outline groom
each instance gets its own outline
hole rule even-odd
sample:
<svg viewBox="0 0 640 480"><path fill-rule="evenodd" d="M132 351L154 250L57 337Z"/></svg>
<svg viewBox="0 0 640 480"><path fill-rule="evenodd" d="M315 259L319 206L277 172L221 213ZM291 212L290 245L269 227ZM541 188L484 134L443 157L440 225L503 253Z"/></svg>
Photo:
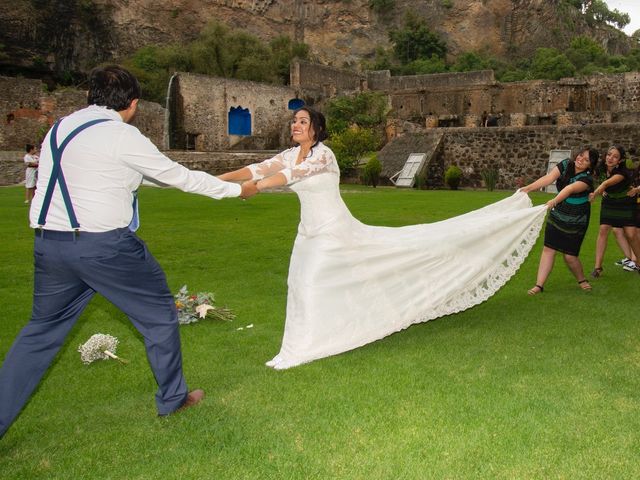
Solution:
<svg viewBox="0 0 640 480"><path fill-rule="evenodd" d="M0 438L7 431L39 383L77 319L95 293L100 293L124 312L143 337L149 363L159 388L155 396L158 415L167 415L199 403L205 395L201 389L189 392L183 375L180 340L174 298L168 286L163 270L133 230L132 219L137 219L136 191L144 176L183 190L217 199L225 197L248 197L256 193L256 186L250 183L241 186L223 181L203 172L191 171L166 157L136 128L129 124L134 117L141 92L137 79L129 72L116 65L94 69L89 78L88 106L58 121L44 139L40 160L40 177L30 211L30 223L35 232L34 256L35 266L32 317L15 340L0 370Z"/></svg>

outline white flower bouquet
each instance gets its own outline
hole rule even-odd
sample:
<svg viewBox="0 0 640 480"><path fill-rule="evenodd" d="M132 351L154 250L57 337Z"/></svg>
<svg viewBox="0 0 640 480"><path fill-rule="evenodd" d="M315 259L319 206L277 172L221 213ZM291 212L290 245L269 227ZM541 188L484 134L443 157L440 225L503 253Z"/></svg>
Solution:
<svg viewBox="0 0 640 480"><path fill-rule="evenodd" d="M88 341L78 347L78 351L81 355L82 363L89 364L96 360L106 360L110 358L115 359L124 364L129 362L115 355L119 340L115 337L111 335L98 333L91 336Z"/></svg>
<svg viewBox="0 0 640 480"><path fill-rule="evenodd" d="M190 295L185 284L175 296L175 302L178 313L178 320L180 324L188 324L196 322L204 318L209 318L226 321L230 321L235 318L235 314L230 310L225 307L218 307L214 305L214 295L210 292L201 292Z"/></svg>

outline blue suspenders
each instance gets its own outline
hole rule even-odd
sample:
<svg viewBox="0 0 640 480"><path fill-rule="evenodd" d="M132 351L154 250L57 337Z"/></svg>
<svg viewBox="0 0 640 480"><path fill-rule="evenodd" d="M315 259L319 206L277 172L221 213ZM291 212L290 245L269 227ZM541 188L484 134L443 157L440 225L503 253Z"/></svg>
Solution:
<svg viewBox="0 0 640 480"><path fill-rule="evenodd" d="M53 162L53 166L51 174L45 194L40 215L38 219L38 225L41 229L45 224L53 193L56 183L59 184L61 192L71 225L74 230L78 231L80 227L75 214L69 193L61 166L61 161L64 150L70 141L78 134L90 126L110 120L111 119L96 119L83 124L78 127L71 132L59 146L57 140L57 133L60 120L55 123L50 134L50 145Z"/></svg>

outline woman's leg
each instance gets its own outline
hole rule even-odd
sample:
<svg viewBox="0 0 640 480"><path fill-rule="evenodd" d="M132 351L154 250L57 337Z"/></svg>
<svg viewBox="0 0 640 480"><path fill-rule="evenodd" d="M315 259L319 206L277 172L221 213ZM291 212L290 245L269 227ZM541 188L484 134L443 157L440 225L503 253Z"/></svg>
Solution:
<svg viewBox="0 0 640 480"><path fill-rule="evenodd" d="M608 235L612 227L609 225L601 224L599 229L596 246L595 266L594 270L591 275L594 277L599 277L602 271L602 266L606 249L607 243Z"/></svg>
<svg viewBox="0 0 640 480"><path fill-rule="evenodd" d="M536 282L536 285L527 292L531 295L534 295L543 291L544 284L552 270L554 263L556 250L546 246L544 246L540 259Z"/></svg>
<svg viewBox="0 0 640 480"><path fill-rule="evenodd" d="M631 248L627 239L623 228L613 228L613 233L619 246L623 253L625 257L629 259L633 259L633 253Z"/></svg>
<svg viewBox="0 0 640 480"><path fill-rule="evenodd" d="M640 237L638 234L638 229L634 226L626 226L623 228L624 234L632 252L636 258L640 258Z"/></svg>
<svg viewBox="0 0 640 480"><path fill-rule="evenodd" d="M564 254L564 259L568 267L578 282L580 286L583 290L591 290L591 286L585 278L583 267L579 259L579 257L567 254Z"/></svg>

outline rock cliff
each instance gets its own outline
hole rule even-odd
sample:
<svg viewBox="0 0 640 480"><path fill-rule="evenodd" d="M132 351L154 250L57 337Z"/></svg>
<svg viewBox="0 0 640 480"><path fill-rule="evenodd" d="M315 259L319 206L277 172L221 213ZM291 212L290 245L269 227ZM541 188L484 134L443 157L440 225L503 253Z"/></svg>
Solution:
<svg viewBox="0 0 640 480"><path fill-rule="evenodd" d="M85 71L100 62L116 61L146 44L163 44L191 41L208 21L216 20L230 26L244 29L265 40L284 34L309 44L314 60L334 66L359 65L362 59L371 58L378 46L389 47L388 30L402 25L406 14L411 12L425 18L431 29L446 40L451 58L465 51L485 51L499 57L521 56L540 46L556 46L564 44L579 32L596 38L612 53L625 53L629 48L629 38L612 28L590 29L579 13L566 7L558 0L396 0L393 11L380 15L372 11L367 0L30 0L0 1L0 55L0 73L11 74L19 72L33 74L52 72L69 75Z"/></svg>

